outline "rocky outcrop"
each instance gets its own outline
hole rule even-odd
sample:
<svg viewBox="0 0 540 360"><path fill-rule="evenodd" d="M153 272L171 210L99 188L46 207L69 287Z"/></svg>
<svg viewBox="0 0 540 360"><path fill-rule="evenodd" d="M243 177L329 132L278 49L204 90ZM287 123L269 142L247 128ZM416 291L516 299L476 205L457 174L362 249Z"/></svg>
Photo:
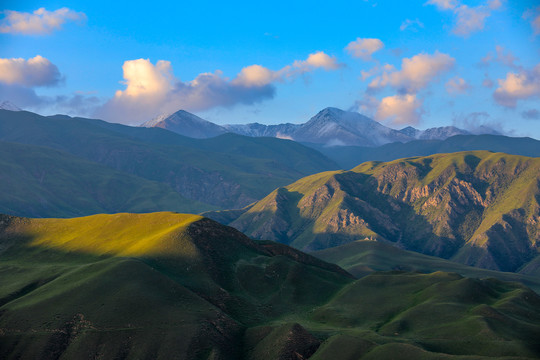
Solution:
<svg viewBox="0 0 540 360"><path fill-rule="evenodd" d="M438 155L421 158L411 158L385 163L369 162L347 172L323 173L302 179L258 202L237 219L230 224L256 238L276 240L306 250L318 250L365 238L370 238L392 243L398 247L458 261L464 264L505 271L518 271L536 256L540 242L540 159L479 151Z"/></svg>

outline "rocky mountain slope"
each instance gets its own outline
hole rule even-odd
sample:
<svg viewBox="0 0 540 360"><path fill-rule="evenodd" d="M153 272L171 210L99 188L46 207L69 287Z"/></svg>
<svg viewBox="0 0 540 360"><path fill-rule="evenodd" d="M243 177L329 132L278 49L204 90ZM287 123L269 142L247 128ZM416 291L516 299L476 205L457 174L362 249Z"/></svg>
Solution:
<svg viewBox="0 0 540 360"><path fill-rule="evenodd" d="M458 359L468 356L480 359L498 356L537 358L540 354L537 341L540 331L540 297L528 288L512 283L464 278L456 274L374 273L356 281L340 268L283 245L270 242L255 242L237 231L196 215L169 213L100 215L71 219L34 219L0 216L0 357L6 359L60 358L161 359L375 359L395 358Z"/></svg>
<svg viewBox="0 0 540 360"><path fill-rule="evenodd" d="M366 238L391 243L401 248L448 259L472 266L505 271L518 271L537 257L540 240L540 159L481 151L474 151L403 159L385 163L368 161L349 171L326 172L304 178L286 187L279 188L247 209L231 225L255 238L279 241L304 250L319 250Z"/></svg>
<svg viewBox="0 0 540 360"><path fill-rule="evenodd" d="M224 128L222 127L183 110L180 110L172 114L161 115L140 125L142 127L156 127L168 130L188 137L201 139L214 137L229 132Z"/></svg>

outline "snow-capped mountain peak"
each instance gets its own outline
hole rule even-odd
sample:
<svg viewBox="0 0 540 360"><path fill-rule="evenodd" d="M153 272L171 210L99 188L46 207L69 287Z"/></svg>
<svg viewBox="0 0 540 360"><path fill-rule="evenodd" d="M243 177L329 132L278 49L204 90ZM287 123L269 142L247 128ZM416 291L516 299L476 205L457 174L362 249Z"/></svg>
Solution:
<svg viewBox="0 0 540 360"><path fill-rule="evenodd" d="M172 131L182 135L194 138L208 138L217 136L229 131L223 127L203 119L195 115L184 110L180 110L171 114L165 114L157 116L157 117L142 124L141 127L157 127Z"/></svg>

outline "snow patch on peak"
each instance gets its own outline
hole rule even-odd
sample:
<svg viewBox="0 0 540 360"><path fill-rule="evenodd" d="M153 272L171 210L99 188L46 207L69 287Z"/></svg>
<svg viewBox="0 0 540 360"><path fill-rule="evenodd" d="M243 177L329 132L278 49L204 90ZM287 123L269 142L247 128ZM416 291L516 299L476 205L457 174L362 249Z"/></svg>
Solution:
<svg viewBox="0 0 540 360"><path fill-rule="evenodd" d="M4 110L15 111L21 111L23 110L11 102L9 101L2 101L4 102L0 103L0 109Z"/></svg>

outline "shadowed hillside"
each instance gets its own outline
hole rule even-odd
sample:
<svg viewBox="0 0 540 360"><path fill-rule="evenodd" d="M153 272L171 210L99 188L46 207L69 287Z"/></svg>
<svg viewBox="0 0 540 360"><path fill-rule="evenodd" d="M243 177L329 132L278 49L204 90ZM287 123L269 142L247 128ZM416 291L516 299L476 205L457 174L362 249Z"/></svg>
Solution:
<svg viewBox="0 0 540 360"><path fill-rule="evenodd" d="M0 166L2 170L0 177L1 188L0 197L0 212L21 216L44 217L72 217L100 213L161 211L165 210L190 212L195 213L208 209L209 205L186 199L166 184L148 180L144 178L118 171L91 161L79 158L65 152L45 147L4 142L0 140Z"/></svg>

